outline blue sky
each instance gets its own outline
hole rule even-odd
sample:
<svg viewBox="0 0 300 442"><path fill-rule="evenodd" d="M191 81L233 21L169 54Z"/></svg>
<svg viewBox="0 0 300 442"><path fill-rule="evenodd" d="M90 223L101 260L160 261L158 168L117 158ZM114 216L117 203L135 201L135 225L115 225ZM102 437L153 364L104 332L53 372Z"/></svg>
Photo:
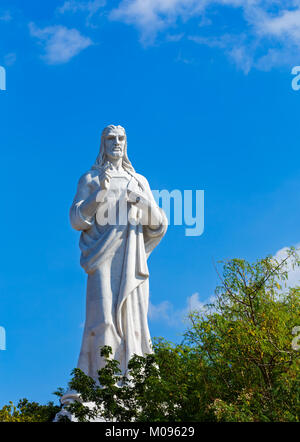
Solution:
<svg viewBox="0 0 300 442"><path fill-rule="evenodd" d="M205 189L205 231L201 237L185 237L184 227L170 226L166 236L150 258L151 334L179 342L184 326L181 321L189 303L195 306L211 298L218 280L212 261L236 257L253 260L299 243L300 200L299 131L300 92L291 88L291 68L300 64L300 1L281 2L264 0L183 0L63 1L2 0L0 10L0 64L7 70L7 91L0 91L1 174L2 244L0 282L0 326L5 327L7 335L7 351L0 351L0 405L23 397L42 402L50 400L52 391L67 384L70 371L77 364L84 318L86 277L79 265L78 233L69 226L68 213L79 177L93 164L98 152L101 129L111 123L123 125L127 131L129 156L136 170L147 177L153 189Z"/></svg>

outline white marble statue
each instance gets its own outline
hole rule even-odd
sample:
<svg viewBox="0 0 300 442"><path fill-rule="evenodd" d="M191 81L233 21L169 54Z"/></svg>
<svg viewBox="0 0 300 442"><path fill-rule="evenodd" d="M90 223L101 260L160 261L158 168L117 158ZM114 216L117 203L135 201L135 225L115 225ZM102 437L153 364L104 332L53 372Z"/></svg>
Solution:
<svg viewBox="0 0 300 442"><path fill-rule="evenodd" d="M155 201L146 178L136 173L127 155L127 142L125 130L122 126L110 125L103 130L99 155L91 169L80 178L76 194L70 212L71 223L74 229L81 231L80 243L81 255L81 265L88 275L86 299L86 319L78 365L86 374L97 380L97 372L104 365L99 350L102 345L110 345L113 351L112 357L119 361L122 370L125 374L128 362L134 354L143 355L152 352L147 317L149 294L149 274L147 264L147 258L163 237L167 229L167 220L165 214L158 206Z"/></svg>

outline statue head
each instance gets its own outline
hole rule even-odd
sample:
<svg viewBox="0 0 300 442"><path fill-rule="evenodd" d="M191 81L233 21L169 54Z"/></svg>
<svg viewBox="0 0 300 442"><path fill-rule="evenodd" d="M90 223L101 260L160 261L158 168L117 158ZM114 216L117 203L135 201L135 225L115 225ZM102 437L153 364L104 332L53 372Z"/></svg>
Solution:
<svg viewBox="0 0 300 442"><path fill-rule="evenodd" d="M101 168L106 162L111 160L116 159L122 158L122 165L125 170L129 172L134 172L134 168L128 158L127 153L127 138L125 130L122 126L109 125L104 129L102 133L101 138L100 150L93 168Z"/></svg>

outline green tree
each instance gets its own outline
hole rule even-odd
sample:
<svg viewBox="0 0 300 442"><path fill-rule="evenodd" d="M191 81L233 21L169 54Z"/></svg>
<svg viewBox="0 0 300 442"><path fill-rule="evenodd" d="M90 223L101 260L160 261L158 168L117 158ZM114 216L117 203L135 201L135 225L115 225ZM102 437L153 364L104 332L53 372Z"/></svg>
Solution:
<svg viewBox="0 0 300 442"><path fill-rule="evenodd" d="M11 402L3 407L0 411L0 422L52 422L56 414L62 407L55 406L53 402L50 402L46 405L41 405L35 402L30 402L26 399L21 399L16 406Z"/></svg>
<svg viewBox="0 0 300 442"><path fill-rule="evenodd" d="M268 257L251 265L243 260L235 259L224 264L221 286L217 288L214 309L205 317L198 313L191 314L192 326L186 334L187 341L200 350L201 356L208 368L211 403L210 407L218 420L233 421L298 421L300 417L299 353L292 348L292 329L300 323L300 288L285 288L285 282L288 276L288 266L299 266L299 258L292 248L284 260L279 262L273 258Z"/></svg>

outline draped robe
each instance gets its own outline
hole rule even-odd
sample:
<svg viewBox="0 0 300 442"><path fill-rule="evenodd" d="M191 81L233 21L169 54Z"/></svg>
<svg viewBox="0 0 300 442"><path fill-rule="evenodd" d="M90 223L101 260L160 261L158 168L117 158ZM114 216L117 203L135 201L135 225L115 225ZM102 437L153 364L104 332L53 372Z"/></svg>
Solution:
<svg viewBox="0 0 300 442"><path fill-rule="evenodd" d="M78 364L79 368L97 381L97 371L104 366L104 362L100 355L100 346L109 345L113 352L112 357L119 361L121 369L125 374L130 358L135 354L142 356L152 352L147 318L149 295L149 275L147 261L150 254L165 234L167 227L167 220L163 211L157 206L147 181L143 176L132 172L128 173L124 171L121 175L112 176L110 184L110 192L114 191L117 217L119 212L121 201L124 205L124 194L127 190L133 190L141 193L157 207L162 216L162 224L154 229L137 222L133 224L128 221L118 222L114 225L109 224L103 225L99 223L97 213L91 218L85 218L80 211L80 206L99 186L99 169L92 169L84 175L79 182L77 192L70 211L70 218L73 228L81 231L80 243L81 255L80 263L88 275L86 298L86 317L81 349ZM130 209L130 204L126 203L126 215ZM101 203L98 210L103 211L105 206Z"/></svg>

